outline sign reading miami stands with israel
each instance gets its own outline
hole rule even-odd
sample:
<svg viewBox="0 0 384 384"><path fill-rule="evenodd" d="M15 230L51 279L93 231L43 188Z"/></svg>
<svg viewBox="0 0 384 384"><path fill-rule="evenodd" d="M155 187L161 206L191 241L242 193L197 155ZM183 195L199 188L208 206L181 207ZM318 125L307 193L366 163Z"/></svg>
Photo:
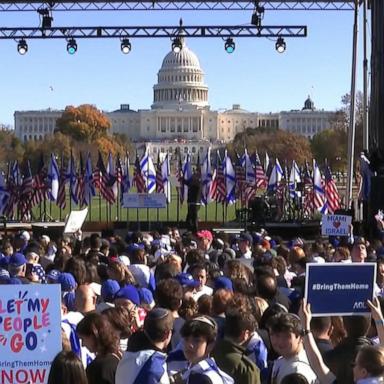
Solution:
<svg viewBox="0 0 384 384"><path fill-rule="evenodd" d="M347 236L349 235L352 218L351 216L343 215L322 215L321 227L322 235L325 236Z"/></svg>
<svg viewBox="0 0 384 384"><path fill-rule="evenodd" d="M307 302L311 304L311 309L313 316L327 316L360 315L369 314L370 310L366 304L367 300L372 300L373 296L376 277L376 263L330 263L320 264L308 263L306 266L306 278L305 295Z"/></svg>
<svg viewBox="0 0 384 384"><path fill-rule="evenodd" d="M26 284L28 285L1 285L0 304L0 384L42 384L47 383L51 364L57 353L61 351L61 332L60 285Z"/></svg>

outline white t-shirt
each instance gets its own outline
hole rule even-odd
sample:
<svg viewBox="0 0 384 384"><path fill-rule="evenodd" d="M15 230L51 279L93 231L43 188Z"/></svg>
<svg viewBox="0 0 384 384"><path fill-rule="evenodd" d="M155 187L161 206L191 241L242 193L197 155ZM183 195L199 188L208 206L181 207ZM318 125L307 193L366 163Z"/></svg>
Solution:
<svg viewBox="0 0 384 384"><path fill-rule="evenodd" d="M310 365L305 351L302 349L298 354L288 359L283 357L278 358L274 363L272 373L272 384L280 384L281 380L286 376L293 373L299 373L306 377L309 384L315 384L319 383L317 377L315 373L312 369Z"/></svg>
<svg viewBox="0 0 384 384"><path fill-rule="evenodd" d="M211 296L213 293L213 289L205 285L204 285L200 291L196 291L192 296L195 301L197 302L200 297L205 294Z"/></svg>

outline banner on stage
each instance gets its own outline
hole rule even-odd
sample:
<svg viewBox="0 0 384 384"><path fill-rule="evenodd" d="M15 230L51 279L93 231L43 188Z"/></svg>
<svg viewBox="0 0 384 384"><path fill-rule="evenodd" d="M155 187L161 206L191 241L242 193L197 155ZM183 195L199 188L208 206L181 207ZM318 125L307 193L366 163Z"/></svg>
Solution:
<svg viewBox="0 0 384 384"><path fill-rule="evenodd" d="M322 215L322 225L321 227L323 236L348 236L350 231L350 227L352 220L352 216L342 215Z"/></svg>
<svg viewBox="0 0 384 384"><path fill-rule="evenodd" d="M31 284L27 285L2 285L0 303L0 382L4 384L19 383L26 383L43 384L47 383L51 364L54 358L62 349L61 332L61 294L60 285L56 284L45 285L41 284Z"/></svg>
<svg viewBox="0 0 384 384"><path fill-rule="evenodd" d="M366 304L367 299L372 300L376 278L376 263L330 263L320 264L308 263L306 267L306 278L305 295L307 302L311 304L311 309L313 316L329 316L358 315L369 314L370 310Z"/></svg>
<svg viewBox="0 0 384 384"><path fill-rule="evenodd" d="M126 208L166 208L167 205L165 193L150 193L152 194L144 193L123 193L123 207Z"/></svg>
<svg viewBox="0 0 384 384"><path fill-rule="evenodd" d="M76 211L71 211L66 220L64 228L64 233L75 233L82 228L82 226L87 216L88 212L88 208L87 207L82 210Z"/></svg>

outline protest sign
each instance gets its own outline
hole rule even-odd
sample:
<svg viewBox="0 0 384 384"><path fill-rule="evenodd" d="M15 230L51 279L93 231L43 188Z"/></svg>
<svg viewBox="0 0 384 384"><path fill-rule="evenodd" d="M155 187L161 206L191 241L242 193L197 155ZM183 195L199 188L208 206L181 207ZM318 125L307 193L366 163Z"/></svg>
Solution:
<svg viewBox="0 0 384 384"><path fill-rule="evenodd" d="M166 208L166 197L164 193L150 193L152 194L144 193L123 193L123 207L126 208Z"/></svg>
<svg viewBox="0 0 384 384"><path fill-rule="evenodd" d="M306 267L306 278L305 295L307 302L311 304L311 309L313 316L355 315L367 314L371 312L366 304L367 299L372 300L376 276L376 263L330 263L320 264L308 263Z"/></svg>
<svg viewBox="0 0 384 384"><path fill-rule="evenodd" d="M87 207L82 210L76 211L71 211L68 217L67 218L64 229L64 233L75 233L79 230L80 230L86 218L88 212L88 208Z"/></svg>
<svg viewBox="0 0 384 384"><path fill-rule="evenodd" d="M2 285L0 301L0 384L7 384L42 384L47 383L51 364L57 353L61 351L61 326L60 285L56 284L51 285L33 284L26 285Z"/></svg>
<svg viewBox="0 0 384 384"><path fill-rule="evenodd" d="M343 215L322 215L322 223L321 228L323 236L347 236L349 235L352 218L351 216Z"/></svg>

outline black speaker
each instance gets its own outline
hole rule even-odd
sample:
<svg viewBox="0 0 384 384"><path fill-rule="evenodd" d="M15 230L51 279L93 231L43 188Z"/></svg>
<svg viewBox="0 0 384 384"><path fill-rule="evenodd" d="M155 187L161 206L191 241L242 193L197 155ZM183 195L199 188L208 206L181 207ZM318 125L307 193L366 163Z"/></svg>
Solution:
<svg viewBox="0 0 384 384"><path fill-rule="evenodd" d="M369 209L368 210L368 217L366 218L368 227L369 227L371 236L375 235L376 225L376 221L374 217L377 213L379 209L384 211L384 176L372 176L371 179L371 184L369 200L368 205Z"/></svg>

